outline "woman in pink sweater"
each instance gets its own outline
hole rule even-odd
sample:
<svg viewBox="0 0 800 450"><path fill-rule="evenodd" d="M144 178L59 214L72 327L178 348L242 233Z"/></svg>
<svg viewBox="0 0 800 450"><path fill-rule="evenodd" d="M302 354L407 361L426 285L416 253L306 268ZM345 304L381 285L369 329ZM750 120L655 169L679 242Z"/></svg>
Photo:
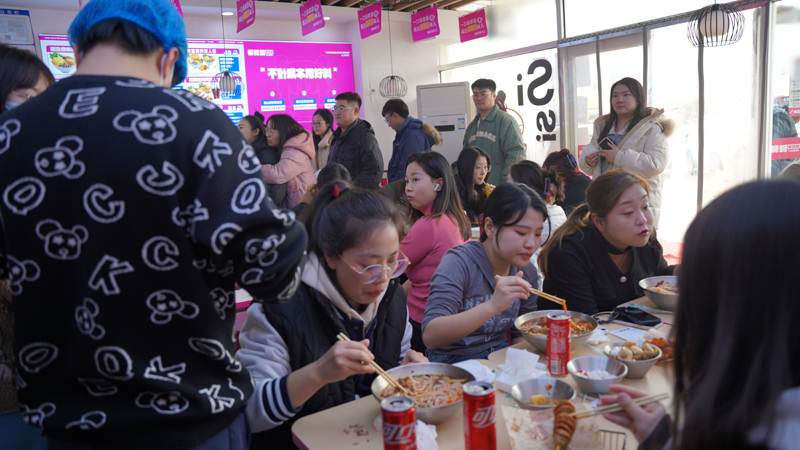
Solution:
<svg viewBox="0 0 800 450"><path fill-rule="evenodd" d="M411 228L399 247L410 263L406 271L409 280L404 284L412 329L412 349L421 352L426 351L422 341L421 324L430 289L430 281L442 258L449 249L468 241L471 231L469 220L463 211L453 172L444 156L437 152L427 151L408 156L405 174L405 191L412 208L409 212Z"/></svg>
<svg viewBox="0 0 800 450"><path fill-rule="evenodd" d="M280 160L276 165L261 165L262 172L268 184L281 184L286 183L289 209L299 203L309 186L317 182L311 162L315 155L315 148L311 134L290 116L285 114L277 114L270 117L267 123L265 132L268 145L279 150Z"/></svg>

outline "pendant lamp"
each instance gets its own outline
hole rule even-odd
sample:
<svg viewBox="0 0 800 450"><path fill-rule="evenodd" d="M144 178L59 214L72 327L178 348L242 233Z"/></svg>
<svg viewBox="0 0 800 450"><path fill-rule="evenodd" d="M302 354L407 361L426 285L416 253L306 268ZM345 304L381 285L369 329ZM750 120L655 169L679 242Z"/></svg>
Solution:
<svg viewBox="0 0 800 450"><path fill-rule="evenodd" d="M215 99L220 99L225 100L233 98L237 92L240 96L244 88L243 78L236 72L232 72L226 69L221 71L212 77L211 84L212 93ZM224 20L222 14L222 0L220 0L220 7L223 41L223 57L228 55L226 46L224 26ZM220 57L220 67L222 69Z"/></svg>
<svg viewBox="0 0 800 450"><path fill-rule="evenodd" d="M697 11L693 14L687 28L688 37L693 46L715 47L734 44L740 40L743 34L745 22L744 18L739 9L728 4L720 4L716 4L708 6Z"/></svg>
<svg viewBox="0 0 800 450"><path fill-rule="evenodd" d="M392 75L386 77L380 82L379 91L382 97L387 98L403 98L407 93L408 87L406 82L401 76L394 75L393 66L392 41L391 30L390 12L387 10L387 17L389 24L390 63L391 65L391 71Z"/></svg>

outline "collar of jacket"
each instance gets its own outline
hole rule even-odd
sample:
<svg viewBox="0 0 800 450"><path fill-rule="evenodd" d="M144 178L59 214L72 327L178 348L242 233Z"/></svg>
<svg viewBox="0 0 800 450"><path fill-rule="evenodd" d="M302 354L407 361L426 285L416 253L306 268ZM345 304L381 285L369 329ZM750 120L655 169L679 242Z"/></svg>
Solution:
<svg viewBox="0 0 800 450"><path fill-rule="evenodd" d="M477 120L488 121L490 122L494 120L500 110L496 103L492 110L487 116L486 118L482 119L480 119L480 113L477 114L476 119Z"/></svg>
<svg viewBox="0 0 800 450"><path fill-rule="evenodd" d="M328 129L328 130L321 138L319 143L319 147L322 148L326 148L330 146L330 142L332 138L334 132L332 127Z"/></svg>
<svg viewBox="0 0 800 450"><path fill-rule="evenodd" d="M333 136L337 138L338 139L342 139L362 122L359 118L356 118L353 123L351 123L343 132L341 127L338 127L334 133Z"/></svg>
<svg viewBox="0 0 800 450"><path fill-rule="evenodd" d="M610 254L616 255L620 255L631 252L635 247L629 246L623 251L619 250L609 242L607 240L598 229L592 226L592 233L595 239L603 250Z"/></svg>
<svg viewBox="0 0 800 450"><path fill-rule="evenodd" d="M630 140L636 142L640 139L642 135L650 131L649 125L657 121L664 112L665 109L647 108L648 115L637 123L633 128L628 130L624 138L620 142L617 148L621 148ZM598 122L598 130L601 131L605 125L606 121L610 119L610 114L606 114L597 120L603 122Z"/></svg>

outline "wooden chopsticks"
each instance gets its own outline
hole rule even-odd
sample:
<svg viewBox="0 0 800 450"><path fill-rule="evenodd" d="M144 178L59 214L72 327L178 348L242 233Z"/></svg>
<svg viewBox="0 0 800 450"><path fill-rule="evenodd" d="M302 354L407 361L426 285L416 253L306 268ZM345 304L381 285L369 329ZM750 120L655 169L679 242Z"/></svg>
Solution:
<svg viewBox="0 0 800 450"><path fill-rule="evenodd" d="M617 404L604 406L599 408L571 413L569 414L577 419L587 417L598 414L603 414L621 411L624 409ZM634 399L635 404L642 405L658 401L664 400L670 397L670 394L666 393L660 393Z"/></svg>
<svg viewBox="0 0 800 450"><path fill-rule="evenodd" d="M569 312L568 311L566 305L566 301L557 297L539 290L530 287L529 292L534 294L540 297L558 304L563 308L565 313ZM496 275L495 280L501 279L501 275Z"/></svg>
<svg viewBox="0 0 800 450"><path fill-rule="evenodd" d="M412 393L399 384L394 378L381 368L378 364L371 360L369 363L389 384L403 392L407 396L411 397ZM343 333L338 333L337 338L338 340L349 342L351 341L348 336Z"/></svg>

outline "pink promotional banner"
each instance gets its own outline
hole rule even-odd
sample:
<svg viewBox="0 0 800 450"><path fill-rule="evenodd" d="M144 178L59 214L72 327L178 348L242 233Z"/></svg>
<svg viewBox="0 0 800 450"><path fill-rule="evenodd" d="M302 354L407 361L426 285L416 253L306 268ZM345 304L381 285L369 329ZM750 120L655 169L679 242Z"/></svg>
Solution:
<svg viewBox="0 0 800 450"><path fill-rule="evenodd" d="M238 19L237 33L245 29L254 23L256 14L255 4L255 0L237 0L237 21Z"/></svg>
<svg viewBox="0 0 800 450"><path fill-rule="evenodd" d="M302 34L304 36L324 27L325 23L321 8L320 0L309 0L300 6L299 13L300 11Z"/></svg>
<svg viewBox="0 0 800 450"><path fill-rule="evenodd" d="M463 16L459 18L459 26L460 40L462 43L479 38L484 37L488 35L488 31L485 16L485 10L482 9L473 13Z"/></svg>
<svg viewBox="0 0 800 450"><path fill-rule="evenodd" d="M414 13L411 15L412 36L414 42L427 39L440 35L440 30L438 20L438 10L436 6Z"/></svg>
<svg viewBox="0 0 800 450"><path fill-rule="evenodd" d="M382 6L379 4L375 4L358 11L358 20L361 39L365 39L375 34L380 34L382 22Z"/></svg>
<svg viewBox="0 0 800 450"><path fill-rule="evenodd" d="M171 2L181 16L182 18L183 16L183 14L182 9L180 4L180 0L171 0Z"/></svg>

